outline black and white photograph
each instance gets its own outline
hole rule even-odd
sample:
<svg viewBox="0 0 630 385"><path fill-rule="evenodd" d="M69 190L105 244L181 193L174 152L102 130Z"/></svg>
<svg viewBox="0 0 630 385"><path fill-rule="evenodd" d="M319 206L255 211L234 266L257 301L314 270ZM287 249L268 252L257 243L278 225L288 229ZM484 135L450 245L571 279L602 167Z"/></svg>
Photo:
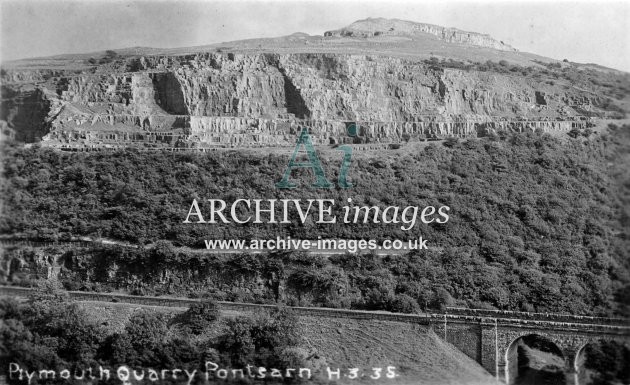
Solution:
<svg viewBox="0 0 630 385"><path fill-rule="evenodd" d="M0 0L0 385L204 385L225 384L416 385L630 385L630 1L477 0L436 1L332 0Z"/></svg>

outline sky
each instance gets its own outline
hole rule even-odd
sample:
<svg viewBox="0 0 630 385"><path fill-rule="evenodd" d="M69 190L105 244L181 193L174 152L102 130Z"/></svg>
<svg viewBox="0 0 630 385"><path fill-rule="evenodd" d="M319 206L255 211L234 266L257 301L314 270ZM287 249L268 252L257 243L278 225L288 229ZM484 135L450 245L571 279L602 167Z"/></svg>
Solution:
<svg viewBox="0 0 630 385"><path fill-rule="evenodd" d="M296 0L256 1L150 1L94 0L90 1L48 0L0 0L0 59L5 60L70 53L82 53L139 46L166 48L202 45L249 38L282 36L297 32L322 35L324 31L339 28L368 17L396 18L486 33L520 50L554 58L584 63L595 63L630 72L630 1L487 1L369 1L300 1Z"/></svg>

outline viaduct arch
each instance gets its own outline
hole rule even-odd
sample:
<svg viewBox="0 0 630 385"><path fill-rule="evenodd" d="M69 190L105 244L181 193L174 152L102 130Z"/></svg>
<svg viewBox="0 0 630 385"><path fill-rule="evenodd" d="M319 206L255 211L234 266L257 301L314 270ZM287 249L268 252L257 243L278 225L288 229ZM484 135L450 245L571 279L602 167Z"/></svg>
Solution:
<svg viewBox="0 0 630 385"><path fill-rule="evenodd" d="M520 350L523 346L520 342L525 342L529 339L535 339L543 343L548 350L545 354L552 354L556 356L557 360L564 360L564 354L555 342L539 334L532 333L517 338L512 341L505 350L505 382L508 384L515 384L517 377L521 375L520 370L520 362L519 358L520 354ZM563 372L564 363L556 366Z"/></svg>
<svg viewBox="0 0 630 385"><path fill-rule="evenodd" d="M517 370L514 352L514 343L524 337L534 335L544 338L557 347L563 361L564 383L568 385L578 385L583 363L580 355L588 344L603 341L614 341L622 344L630 349L630 325L627 320L593 317L533 313L529 313L449 308L445 314L434 314L433 328L437 334L477 361L500 381L507 384L513 383Z"/></svg>

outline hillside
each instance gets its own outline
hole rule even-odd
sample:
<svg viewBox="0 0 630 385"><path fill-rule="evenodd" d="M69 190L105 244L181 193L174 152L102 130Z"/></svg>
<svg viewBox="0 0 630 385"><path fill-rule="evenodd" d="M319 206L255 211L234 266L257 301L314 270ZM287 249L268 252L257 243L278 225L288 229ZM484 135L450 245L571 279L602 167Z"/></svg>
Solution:
<svg viewBox="0 0 630 385"><path fill-rule="evenodd" d="M397 366L400 377L395 380L388 380L388 383L403 385L422 383L441 385L475 384L486 385L492 384L494 379L474 361L453 346L441 340L426 326L395 322L299 316L298 325L302 339L299 346L311 355L318 356L315 360L320 367L363 368ZM82 302L81 306L92 321L108 325L109 332L122 332L126 322L136 309L144 308L172 317L185 311L185 309L131 306L127 304L105 304L94 302ZM222 312L224 318L244 316L248 313L233 313ZM225 328L224 324L218 326L210 333L214 334ZM338 383L357 383L342 378ZM362 379L358 383L370 383L374 380Z"/></svg>
<svg viewBox="0 0 630 385"><path fill-rule="evenodd" d="M288 155L276 152L230 152L162 154L157 152L65 153L43 148L5 147L5 203L0 230L5 236L50 241L80 236L105 237L143 245L163 241L158 248L132 249L95 246L93 250L74 251L65 247L34 250L27 248L10 249L4 258L13 261L2 274L5 280L28 283L29 273L43 274L49 266L72 288L116 288L128 291L198 295L210 291L222 299L377 309L411 309L457 303L464 306L581 314L627 314L629 278L627 231L629 126L613 126L603 133L577 132L577 138L558 139L545 134L506 134L485 139L451 140L419 147L409 145L398 150L370 152L358 157L349 176L356 189L312 190L309 172L295 175L300 187L294 190L276 190L273 185L280 177ZM235 225L182 224L192 199L278 198L298 199L303 196L332 199L384 207L388 205L451 206L451 219L445 224L419 224L409 233L392 224L338 224ZM274 239L279 235L299 239L321 238L410 239L422 236L429 241L429 250L383 259L369 256L320 259L295 253L273 255L206 255L178 250L174 246L204 247L204 239ZM338 152L322 152L322 161L329 176L337 173Z"/></svg>
<svg viewBox="0 0 630 385"><path fill-rule="evenodd" d="M595 126L600 119L622 119L627 111L630 75L601 67L554 60L517 51L487 35L402 20L366 19L317 37L298 33L284 37L246 40L210 46L165 50L140 47L100 53L23 60L2 65L2 109L0 113L4 134L21 142L40 142L46 146L70 150L85 150L133 147L143 149L202 149L291 146L299 126L308 126L318 144L361 143L386 147L391 143L455 137L481 137L500 130L560 132ZM344 130L349 122L359 122L361 127L356 138L348 138Z"/></svg>

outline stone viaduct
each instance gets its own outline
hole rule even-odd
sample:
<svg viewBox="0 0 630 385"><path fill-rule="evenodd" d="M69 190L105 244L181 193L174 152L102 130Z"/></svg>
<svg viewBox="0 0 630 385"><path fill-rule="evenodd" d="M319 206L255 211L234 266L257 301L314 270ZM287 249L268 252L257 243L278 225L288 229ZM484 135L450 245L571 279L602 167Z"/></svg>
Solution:
<svg viewBox="0 0 630 385"><path fill-rule="evenodd" d="M622 319L552 314L451 308L447 308L445 314L432 314L432 324L436 333L478 362L489 372L502 382L512 385L518 375L517 341L523 337L534 335L541 337L555 345L562 354L564 361L565 384L578 385L583 369L583 351L587 344L599 341L617 341L630 348L630 321Z"/></svg>
<svg viewBox="0 0 630 385"><path fill-rule="evenodd" d="M624 345L630 349L630 321L626 319L579 316L572 315L455 308L447 308L443 314L405 314L321 308L290 307L298 316L373 319L420 324L432 329L439 336L479 363L500 382L512 385L519 373L517 346L521 338L534 335L541 337L557 347L564 361L564 369L565 385L578 385L583 369L583 349L590 343L601 341L615 341ZM186 307L200 300L163 297L135 296L119 294L70 291L69 295L77 301L111 301L153 306ZM227 310L249 312L275 308L276 305L225 302L219 301L221 308ZM33 289L16 287L0 286L0 296L24 297L32 293Z"/></svg>

